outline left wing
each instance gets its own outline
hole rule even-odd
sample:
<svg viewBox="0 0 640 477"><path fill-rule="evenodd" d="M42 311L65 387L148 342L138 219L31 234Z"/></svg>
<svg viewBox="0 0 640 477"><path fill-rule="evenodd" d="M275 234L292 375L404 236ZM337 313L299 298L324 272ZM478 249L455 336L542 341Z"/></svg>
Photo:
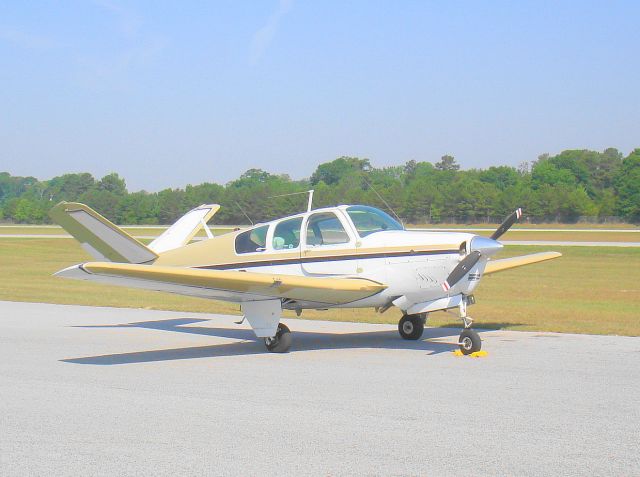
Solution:
<svg viewBox="0 0 640 477"><path fill-rule="evenodd" d="M356 301L377 294L388 287L372 280L360 278L322 278L237 271L200 269L179 267L100 262L88 262L59 271L55 274L62 277L95 281L117 285L239 302L280 298L329 305L336 305Z"/></svg>
<svg viewBox="0 0 640 477"><path fill-rule="evenodd" d="M485 268L484 273L486 275L499 272L510 269L561 257L563 255L558 252L541 252L539 253L531 254L527 255L488 261Z"/></svg>

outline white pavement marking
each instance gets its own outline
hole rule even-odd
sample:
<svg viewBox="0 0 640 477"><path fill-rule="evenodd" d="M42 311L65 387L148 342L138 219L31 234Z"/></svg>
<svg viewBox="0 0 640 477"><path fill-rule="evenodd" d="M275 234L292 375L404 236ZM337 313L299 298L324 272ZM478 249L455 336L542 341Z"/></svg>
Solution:
<svg viewBox="0 0 640 477"><path fill-rule="evenodd" d="M396 326L286 320L294 335L292 353L270 355L247 327L231 323L237 317L156 311L0 302L0 475L307 475L585 475L637 475L640 464L637 448L640 419L640 338L491 331L481 333L488 356L477 359L453 356L458 330L428 328L422 341L401 341Z"/></svg>

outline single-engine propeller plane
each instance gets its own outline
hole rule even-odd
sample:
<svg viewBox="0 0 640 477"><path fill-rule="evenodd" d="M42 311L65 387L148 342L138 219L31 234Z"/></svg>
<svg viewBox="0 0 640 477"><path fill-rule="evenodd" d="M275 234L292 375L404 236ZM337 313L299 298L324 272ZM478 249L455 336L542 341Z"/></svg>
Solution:
<svg viewBox="0 0 640 477"><path fill-rule="evenodd" d="M462 232L433 232L408 230L386 213L370 206L346 205L312 210L311 204L306 212L213 237L206 224L221 206L216 204L200 206L190 211L148 245L143 244L84 204L62 202L52 209L51 218L70 233L97 261L77 264L57 272L56 276L240 303L243 314L257 337L264 338L266 348L273 352L288 352L292 341L290 330L280 320L283 309L295 310L299 314L305 309L321 309L375 307L381 313L394 306L403 312L398 327L401 337L408 340L420 340L429 312L458 309L463 325L458 344L464 355L481 350L481 340L466 309L475 302L473 293L482 276L559 257L560 253L546 252L496 260L491 258L503 247L497 240L522 216L521 208L510 214L490 238ZM192 240L203 227L208 238L198 241Z"/></svg>

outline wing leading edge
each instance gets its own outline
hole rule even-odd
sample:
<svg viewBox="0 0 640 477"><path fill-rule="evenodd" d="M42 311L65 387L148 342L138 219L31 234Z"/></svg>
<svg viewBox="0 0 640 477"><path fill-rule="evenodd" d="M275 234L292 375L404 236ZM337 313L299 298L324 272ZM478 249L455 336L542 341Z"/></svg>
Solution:
<svg viewBox="0 0 640 477"><path fill-rule="evenodd" d="M485 268L484 273L486 275L499 272L518 267L558 258L562 256L562 254L558 252L541 252L539 253L531 254L527 255L488 261Z"/></svg>
<svg viewBox="0 0 640 477"><path fill-rule="evenodd" d="M97 281L111 284L197 296L225 299L238 302L279 298L330 305L344 304L372 296L384 290L387 286L374 281L362 278L320 278L301 276L218 270L208 270L178 267L99 262L89 262L58 271L56 275L68 278Z"/></svg>

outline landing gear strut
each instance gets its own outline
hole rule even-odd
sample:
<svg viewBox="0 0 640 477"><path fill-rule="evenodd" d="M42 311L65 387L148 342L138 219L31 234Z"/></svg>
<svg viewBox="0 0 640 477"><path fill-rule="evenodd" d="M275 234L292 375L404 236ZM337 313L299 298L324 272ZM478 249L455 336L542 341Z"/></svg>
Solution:
<svg viewBox="0 0 640 477"><path fill-rule="evenodd" d="M399 322L398 327L399 333L402 338L408 340L417 340L421 338L423 334L427 315L425 314L415 314L411 315L404 315Z"/></svg>
<svg viewBox="0 0 640 477"><path fill-rule="evenodd" d="M270 337L264 338L265 345L270 352L279 353L284 353L289 351L292 341L291 333L288 327L282 323L279 323L275 337Z"/></svg>
<svg viewBox="0 0 640 477"><path fill-rule="evenodd" d="M460 335L458 343L460 350L465 356L481 350L482 342L478 333L471 328L473 321L473 319L467 315L467 299L473 303L473 298L469 299L471 297L464 297L460 304L460 317L464 324L464 328Z"/></svg>

